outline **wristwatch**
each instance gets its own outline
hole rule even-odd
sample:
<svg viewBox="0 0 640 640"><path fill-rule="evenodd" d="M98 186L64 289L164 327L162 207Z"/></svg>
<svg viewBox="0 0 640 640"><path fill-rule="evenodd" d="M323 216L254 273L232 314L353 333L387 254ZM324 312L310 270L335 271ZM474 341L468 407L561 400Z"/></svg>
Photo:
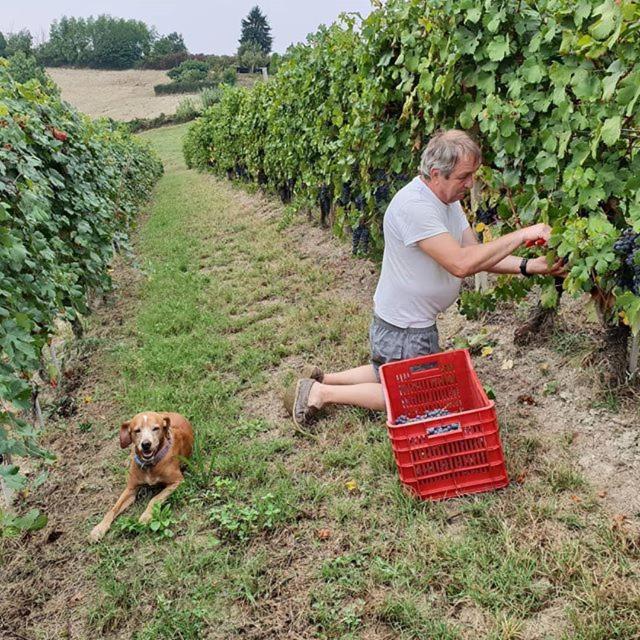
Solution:
<svg viewBox="0 0 640 640"><path fill-rule="evenodd" d="M528 260L527 258L523 258L520 264L520 272L523 276L527 277L531 277L533 274L527 272L526 268L527 266Z"/></svg>

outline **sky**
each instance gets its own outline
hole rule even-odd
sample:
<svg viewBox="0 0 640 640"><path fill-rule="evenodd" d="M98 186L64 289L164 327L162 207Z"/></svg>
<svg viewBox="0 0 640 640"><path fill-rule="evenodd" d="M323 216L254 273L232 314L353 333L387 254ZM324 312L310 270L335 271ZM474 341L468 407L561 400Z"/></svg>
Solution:
<svg viewBox="0 0 640 640"><path fill-rule="evenodd" d="M284 52L290 44L304 41L309 33L315 32L320 24L331 24L341 12L359 12L364 18L371 10L370 0L212 0L201 2L197 0L182 0L178 2L163 0L66 0L25 0L14 2L4 0L0 15L0 32L5 33L15 32L25 28L30 31L36 44L47 39L51 22L65 15L69 17L84 17L108 14L114 17L141 20L154 27L161 36L176 31L182 34L188 49L193 53L234 54L237 50L242 20L256 3L267 17L273 38L273 50L280 53Z"/></svg>

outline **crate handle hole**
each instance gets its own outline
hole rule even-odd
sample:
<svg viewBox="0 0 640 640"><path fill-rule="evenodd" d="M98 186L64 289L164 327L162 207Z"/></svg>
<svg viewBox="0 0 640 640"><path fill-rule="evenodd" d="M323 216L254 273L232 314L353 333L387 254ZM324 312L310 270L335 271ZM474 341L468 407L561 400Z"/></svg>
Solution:
<svg viewBox="0 0 640 640"><path fill-rule="evenodd" d="M410 367L410 373L417 373L422 371L426 371L434 369L438 367L438 362L431 362L427 363L414 365Z"/></svg>

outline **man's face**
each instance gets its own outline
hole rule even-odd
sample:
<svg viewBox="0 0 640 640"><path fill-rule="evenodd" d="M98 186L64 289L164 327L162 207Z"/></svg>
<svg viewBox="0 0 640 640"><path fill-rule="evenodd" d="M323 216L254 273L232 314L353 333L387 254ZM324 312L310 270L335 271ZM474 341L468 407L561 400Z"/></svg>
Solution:
<svg viewBox="0 0 640 640"><path fill-rule="evenodd" d="M465 156L457 162L450 176L447 178L437 170L433 170L429 186L442 202L449 204L462 199L468 194L473 184L475 173L480 166L476 159L470 156Z"/></svg>

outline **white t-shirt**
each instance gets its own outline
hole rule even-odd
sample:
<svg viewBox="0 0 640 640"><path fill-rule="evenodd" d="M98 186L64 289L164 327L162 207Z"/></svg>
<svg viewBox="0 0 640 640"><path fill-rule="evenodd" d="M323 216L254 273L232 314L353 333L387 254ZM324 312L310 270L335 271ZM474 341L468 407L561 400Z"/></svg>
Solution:
<svg viewBox="0 0 640 640"><path fill-rule="evenodd" d="M384 218L384 239L385 243L381 273L374 297L374 311L382 319L398 327L428 327L434 325L437 315L451 305L458 296L462 280L451 274L420 249L418 242L447 232L461 244L463 232L469 225L459 202L444 204L420 178L416 177L396 194L387 208Z"/></svg>

